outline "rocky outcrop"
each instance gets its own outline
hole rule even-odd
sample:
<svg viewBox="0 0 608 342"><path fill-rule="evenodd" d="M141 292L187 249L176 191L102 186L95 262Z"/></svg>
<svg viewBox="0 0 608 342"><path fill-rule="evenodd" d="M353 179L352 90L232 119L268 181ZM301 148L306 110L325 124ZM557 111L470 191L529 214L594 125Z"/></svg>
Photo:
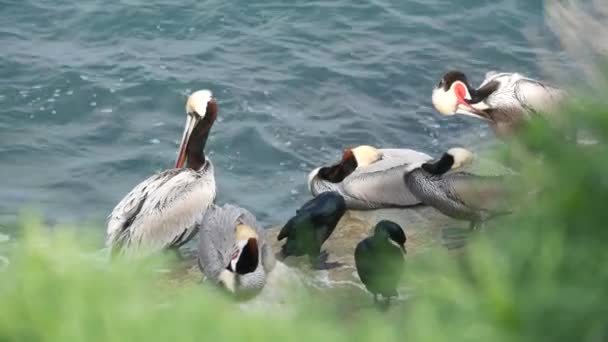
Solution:
<svg viewBox="0 0 608 342"><path fill-rule="evenodd" d="M347 286L362 288L354 264L354 251L356 244L368 235L378 221L383 220L390 220L399 224L405 231L407 238L406 248L409 258L431 247L443 246L442 232L445 228L464 227L465 223L455 221L441 214L431 207L425 206L418 206L413 208L401 209L382 209L370 211L348 211L343 217L329 239L325 242L323 249L328 255L326 263L328 266L322 269L312 269L307 257L290 257L282 261L287 265L301 272L305 277L311 279L311 285L318 287L326 287ZM276 252L279 253L282 242L277 242L276 237L281 227L267 229L267 236Z"/></svg>

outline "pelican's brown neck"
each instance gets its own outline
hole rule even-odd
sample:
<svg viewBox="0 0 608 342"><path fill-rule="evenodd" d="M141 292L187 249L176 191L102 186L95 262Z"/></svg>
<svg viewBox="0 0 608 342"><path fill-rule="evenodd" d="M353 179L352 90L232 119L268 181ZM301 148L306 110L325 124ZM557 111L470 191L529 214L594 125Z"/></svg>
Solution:
<svg viewBox="0 0 608 342"><path fill-rule="evenodd" d="M208 104L204 118L198 121L191 134L187 147L187 167L196 170L200 170L205 164L205 155L204 151L211 128L217 117L217 103L212 99Z"/></svg>

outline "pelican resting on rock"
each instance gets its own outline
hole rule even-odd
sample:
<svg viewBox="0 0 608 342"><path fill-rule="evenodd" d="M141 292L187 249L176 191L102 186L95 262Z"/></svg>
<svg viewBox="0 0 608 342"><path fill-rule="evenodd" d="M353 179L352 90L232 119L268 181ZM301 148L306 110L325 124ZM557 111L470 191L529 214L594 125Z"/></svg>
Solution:
<svg viewBox="0 0 608 342"><path fill-rule="evenodd" d="M320 252L322 244L327 240L346 211L346 205L343 197L335 192L323 192L307 202L302 207L296 211L296 215L287 222L280 231L277 237L277 240L287 239L281 250L284 257L291 256L309 255L311 264L318 266Z"/></svg>
<svg viewBox="0 0 608 342"><path fill-rule="evenodd" d="M374 296L374 302L378 304L378 295L383 296L386 300L386 305L390 304L390 297L398 297L397 286L403 272L405 263L404 259L406 238L405 234L399 225L391 221L383 220L376 224L373 234L359 242L355 249L354 256L357 272L362 282L366 287Z"/></svg>
<svg viewBox="0 0 608 342"><path fill-rule="evenodd" d="M565 98L567 92L533 79L529 78L517 73L501 73L493 71L487 73L484 80L478 88L473 88L464 73L457 71L450 71L443 76L433 91L432 98L433 105L443 115L463 114L488 121L490 125L498 136L507 136L513 133L523 123L534 115L549 114L557 110L559 105Z"/></svg>
<svg viewBox="0 0 608 342"><path fill-rule="evenodd" d="M206 279L219 285L238 298L250 298L256 295L264 288L268 274L273 270L276 262L270 246L265 239L264 231L257 222L253 214L242 208L227 204L222 207L214 206L208 210L200 227L198 238L198 264Z"/></svg>
<svg viewBox="0 0 608 342"><path fill-rule="evenodd" d="M475 229L480 223L499 215L511 213L508 203L510 193L507 191L508 183L514 176L506 175L480 175L469 172L466 166L473 161L474 155L468 150L461 148L451 148L437 161L424 163L419 167L404 175L404 181L411 190L413 194L425 204L433 207L442 213L456 219L470 221L470 228Z"/></svg>
<svg viewBox="0 0 608 342"><path fill-rule="evenodd" d="M334 165L317 168L308 175L308 186L313 196L328 191L334 191L344 197L347 209L364 210L369 209L405 207L421 204L419 200L413 196L402 180L403 174L417 167L423 163L431 159L430 155L409 149L378 149L371 146L364 145L351 149L345 149L341 161Z"/></svg>
<svg viewBox="0 0 608 342"><path fill-rule="evenodd" d="M181 141L175 168L163 171L152 176L140 183L121 200L109 215L106 244L110 248L111 254L144 255L170 248L177 248L191 239L197 231L197 225L201 220L207 209L214 201L216 194L216 187L213 164L205 155L204 150L211 128L217 116L218 107L210 91L202 90L193 93L188 99L186 106L186 124Z"/></svg>

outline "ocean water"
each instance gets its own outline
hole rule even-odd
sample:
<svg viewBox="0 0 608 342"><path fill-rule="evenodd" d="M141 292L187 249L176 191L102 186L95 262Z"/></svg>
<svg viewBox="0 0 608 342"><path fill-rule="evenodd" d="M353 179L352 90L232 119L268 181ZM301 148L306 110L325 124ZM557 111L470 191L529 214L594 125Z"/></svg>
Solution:
<svg viewBox="0 0 608 342"><path fill-rule="evenodd" d="M218 99L220 112L207 146L215 166L219 203L232 202L252 210L265 225L283 222L308 198L305 175L316 166L336 160L344 147L368 143L380 147L408 147L435 154L457 144L474 149L495 139L483 122L468 118L439 116L431 106L430 93L444 71L458 67L477 84L488 70L516 71L551 80L538 64L540 60L567 67L558 44L547 27L542 0L427 0L315 1L241 0L237 1L147 0L76 1L54 0L0 1L0 225L13 223L22 209L35 208L50 222L98 222L98 230L115 204L136 184L157 171L173 166L183 127L185 98L193 89L210 88Z"/></svg>

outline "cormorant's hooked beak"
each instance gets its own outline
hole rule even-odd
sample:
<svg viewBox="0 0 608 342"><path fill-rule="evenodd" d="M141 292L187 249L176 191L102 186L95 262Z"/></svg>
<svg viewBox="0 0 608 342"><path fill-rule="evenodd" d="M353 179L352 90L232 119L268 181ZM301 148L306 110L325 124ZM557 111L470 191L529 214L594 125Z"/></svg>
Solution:
<svg viewBox="0 0 608 342"><path fill-rule="evenodd" d="M194 128L200 120L200 116L193 114L188 113L186 118L186 123L180 145L177 159L176 163L175 168L181 168L184 164L186 160L186 154L188 145L192 132Z"/></svg>

